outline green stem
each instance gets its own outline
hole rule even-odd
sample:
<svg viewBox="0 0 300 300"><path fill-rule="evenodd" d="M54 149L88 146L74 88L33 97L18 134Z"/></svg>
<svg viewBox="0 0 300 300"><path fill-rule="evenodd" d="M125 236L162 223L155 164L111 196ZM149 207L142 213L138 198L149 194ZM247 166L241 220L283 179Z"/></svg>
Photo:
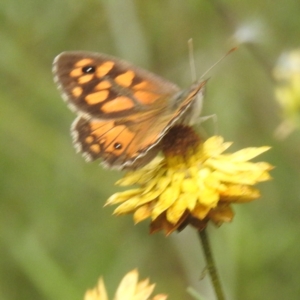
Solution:
<svg viewBox="0 0 300 300"><path fill-rule="evenodd" d="M218 300L225 300L224 292L223 291L221 285L216 267L211 250L208 237L206 231L206 229L202 229L204 230L199 231L199 236L201 240L202 245L207 266L206 267L209 272L213 286L216 295Z"/></svg>

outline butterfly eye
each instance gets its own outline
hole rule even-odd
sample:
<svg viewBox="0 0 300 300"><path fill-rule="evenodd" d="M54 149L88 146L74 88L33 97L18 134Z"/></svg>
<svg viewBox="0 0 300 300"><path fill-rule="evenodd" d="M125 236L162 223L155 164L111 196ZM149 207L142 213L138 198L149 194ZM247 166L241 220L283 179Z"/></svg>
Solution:
<svg viewBox="0 0 300 300"><path fill-rule="evenodd" d="M115 149L118 150L122 149L122 144L120 143L115 143L114 146Z"/></svg>
<svg viewBox="0 0 300 300"><path fill-rule="evenodd" d="M93 74L95 72L96 68L93 66L86 66L82 68L82 72L86 74Z"/></svg>

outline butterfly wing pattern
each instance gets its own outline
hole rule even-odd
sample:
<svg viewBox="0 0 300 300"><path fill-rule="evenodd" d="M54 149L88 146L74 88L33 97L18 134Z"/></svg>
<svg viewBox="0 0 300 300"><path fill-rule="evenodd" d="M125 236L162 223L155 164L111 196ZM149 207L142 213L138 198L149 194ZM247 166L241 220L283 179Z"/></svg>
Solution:
<svg viewBox="0 0 300 300"><path fill-rule="evenodd" d="M72 125L71 130L75 146L78 152L82 152L85 158L89 161L102 158L103 164L109 168L126 169L133 169L141 167L151 161L159 150L159 143L172 126L179 122L185 122L189 120L188 116L197 108L196 102L202 102L203 93L206 81L193 84L189 89L181 91L176 85L152 73L132 65L122 60L107 55L89 52L63 52L55 58L53 67L54 77L63 98L72 110L76 112L78 116Z"/></svg>

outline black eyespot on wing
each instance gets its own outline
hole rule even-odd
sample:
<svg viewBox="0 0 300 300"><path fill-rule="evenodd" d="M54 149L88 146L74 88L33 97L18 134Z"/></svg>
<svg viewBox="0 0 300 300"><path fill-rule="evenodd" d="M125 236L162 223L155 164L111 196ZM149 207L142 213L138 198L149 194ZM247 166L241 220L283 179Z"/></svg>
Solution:
<svg viewBox="0 0 300 300"><path fill-rule="evenodd" d="M122 149L122 144L120 143L115 143L114 146L115 149L118 150Z"/></svg>
<svg viewBox="0 0 300 300"><path fill-rule="evenodd" d="M91 74L95 73L96 69L95 66L86 66L82 68L82 72L86 74Z"/></svg>

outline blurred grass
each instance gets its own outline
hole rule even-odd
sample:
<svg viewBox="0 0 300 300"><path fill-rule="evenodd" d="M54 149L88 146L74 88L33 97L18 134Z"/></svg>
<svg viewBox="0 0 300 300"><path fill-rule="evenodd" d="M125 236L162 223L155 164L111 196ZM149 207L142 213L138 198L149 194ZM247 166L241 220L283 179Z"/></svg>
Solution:
<svg viewBox="0 0 300 300"><path fill-rule="evenodd" d="M95 284L99 276L103 275L111 295L123 275L133 268L138 267L142 278L150 276L152 282L157 282L157 291L169 293L171 299L190 299L184 289L190 284L209 299L213 299L208 278L198 281L204 265L196 236L191 229L166 240L161 234L148 236L147 223L133 227L131 217L111 217L112 208L102 208L104 200L116 190L113 184L120 174L100 168L97 163L87 164L72 148L69 127L75 116L67 109L53 83L51 71L52 60L59 52L67 50L85 50L102 52L121 57L170 79L184 87L191 83L188 59L187 40L193 36L197 71L199 76L234 44L232 40L233 28L218 12L219 3L225 3L235 26L259 22L264 30L259 30L260 42L256 46L266 63L273 65L282 51L299 47L300 21L298 14L300 5L297 1L250 2L232 1L217 2L217 7L210 0L172 0L133 1L129 0L95 1L64 0L60 1L40 1L2 0L0 4L0 85L1 137L0 158L1 168L0 193L0 298L4 300L23 299L81 299L85 290ZM232 150L250 146L271 145L273 149L262 157L277 167L272 173L274 180L261 186L263 196L259 201L236 208L236 217L233 223L218 230L210 229L217 262L229 299L299 299L300 257L298 248L300 199L299 176L300 133L296 131L283 142L273 139L273 131L280 122L280 112L273 95L273 84L265 70L264 65L246 45L242 47L224 61L211 72L203 115L217 113L220 134L234 143ZM213 134L213 125L204 124L209 134Z"/></svg>

